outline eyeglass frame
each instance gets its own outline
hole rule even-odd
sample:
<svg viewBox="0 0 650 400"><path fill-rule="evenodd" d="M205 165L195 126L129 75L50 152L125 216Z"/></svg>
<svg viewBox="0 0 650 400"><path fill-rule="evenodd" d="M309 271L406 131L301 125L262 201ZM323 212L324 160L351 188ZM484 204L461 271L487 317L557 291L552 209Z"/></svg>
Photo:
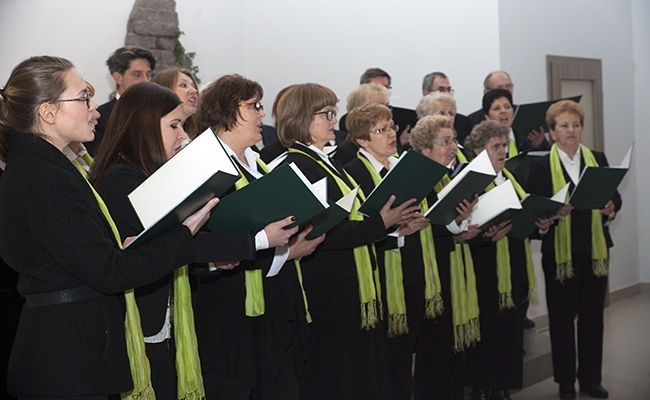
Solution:
<svg viewBox="0 0 650 400"><path fill-rule="evenodd" d="M377 134L378 135L386 133L389 130L393 130L396 134L399 130L399 125L397 124L391 124L393 125L386 126L383 128L379 129L375 129L368 131L371 133Z"/></svg>
<svg viewBox="0 0 650 400"><path fill-rule="evenodd" d="M328 109L330 110L320 111L314 112L313 115L324 115L325 117L328 121L332 121L334 117L338 116L337 115L337 111L332 109Z"/></svg>
<svg viewBox="0 0 650 400"><path fill-rule="evenodd" d="M83 101L86 102L87 108L89 111L91 108L91 102L92 98L89 91L87 91L85 97L66 99L61 99L54 101L54 103L65 102L79 101Z"/></svg>
<svg viewBox="0 0 650 400"><path fill-rule="evenodd" d="M254 107L256 112L259 112L264 110L264 108L263 104L259 101L254 101L256 102L243 103L239 103L238 106L241 107Z"/></svg>
<svg viewBox="0 0 650 400"><path fill-rule="evenodd" d="M449 95L453 95L455 91L453 87L449 86L448 87L442 86L441 86L434 88L433 92L434 91L436 91L449 94Z"/></svg>
<svg viewBox="0 0 650 400"><path fill-rule="evenodd" d="M432 140L432 144L437 145L444 147L448 147L453 143L457 145L459 144L459 142L457 138L445 138L441 139L434 139Z"/></svg>

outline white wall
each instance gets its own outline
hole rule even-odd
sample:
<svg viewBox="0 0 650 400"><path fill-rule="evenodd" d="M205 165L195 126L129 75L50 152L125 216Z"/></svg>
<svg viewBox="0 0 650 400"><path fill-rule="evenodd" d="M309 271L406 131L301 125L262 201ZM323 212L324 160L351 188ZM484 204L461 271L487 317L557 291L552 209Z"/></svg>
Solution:
<svg viewBox="0 0 650 400"><path fill-rule="evenodd" d="M123 46L126 33L126 22L133 6L133 0L90 1L76 0L59 0L55 1L39 0L30 1L14 0L0 0L0 11L0 85L4 85L13 67L21 61L31 56L44 54L61 56L70 59L77 67L84 77L96 87L97 91L95 99L99 104L103 103L114 88L114 82L108 73L105 61L116 48Z"/></svg>
<svg viewBox="0 0 650 400"><path fill-rule="evenodd" d="M636 200L640 206L647 207L650 196L650 181L646 174L650 169L650 159L644 156L644 150L650 148L650 136L647 131L650 126L650 115L648 108L650 101L650 3L645 0L632 0L632 19L631 23L633 46L633 57L632 74L633 80L635 135L636 156L634 166L635 170L637 195ZM630 217L637 219L638 231L640 278L641 282L650 282L650 230L650 212L645 208L635 213Z"/></svg>
<svg viewBox="0 0 650 400"><path fill-rule="evenodd" d="M529 102L547 99L546 65L545 55L554 55L602 59L603 74L605 150L611 165L620 162L630 144L636 140L635 129L635 83L632 75L633 61L632 9L629 1L585 0L548 0L543 2L532 0L499 0L501 56L501 67L510 72L516 85L514 98L518 102ZM615 245L611 252L610 263L610 289L615 290L639 282L639 265L640 229L637 210L637 200L642 160L637 156L632 170L628 175L620 188L624 203L623 210L610 227ZM647 54L649 47L647 37L649 16L646 11L645 16L637 16L638 23L645 32L645 48L635 47ZM531 309L531 315L546 313L544 301L538 306ZM637 142L637 155L641 154L641 143ZM649 104L647 99L639 104Z"/></svg>
<svg viewBox="0 0 650 400"><path fill-rule="evenodd" d="M642 177L650 161L641 157L641 149L649 148L650 137L642 133L644 127L650 126L650 93L650 5L644 0L549 0L542 2L535 0L408 0L404 1L382 0L332 0L326 3L291 1L179 0L177 6L184 47L197 53L195 60L204 83L226 73L238 72L261 83L267 92L264 101L269 107L278 90L289 84L311 81L322 83L332 88L342 101L338 105L344 110L346 96L358 83L359 76L368 67L384 67L393 77L393 104L414 108L420 97L421 80L424 74L436 70L446 72L455 88L460 112L468 113L480 107L483 79L487 72L502 68L510 72L516 85L514 98L519 102L536 101L547 98L545 60L547 54L595 58L603 60L605 146L610 162L618 162L631 142L636 140L637 150L633 168L621 187L625 208L612 226L616 246L612 252L611 289L618 289L640 281L650 282L649 213L637 213L637 203L645 205L650 189ZM14 65L33 54L55 54L71 59L85 77L97 87L97 102L104 102L114 86L104 63L109 54L124 43L127 22L134 0L89 1L83 0L1 0L0 5L0 85L5 81ZM531 309L531 316L545 313L542 301L539 307Z"/></svg>
<svg viewBox="0 0 650 400"><path fill-rule="evenodd" d="M481 86L485 71L498 68L499 64L497 1L460 0L456 2L416 0L401 1L333 0L326 3L300 2L288 0L236 2L179 1L177 5L182 30L187 34L181 39L188 50L197 52L196 60L203 80L208 81L227 73L237 72L261 83L266 91L264 102L270 105L278 91L291 83L318 82L332 88L341 100L338 107L344 110L347 94L358 85L359 76L369 67L380 67L388 71L393 79L392 104L414 108L421 97L421 82L424 74L437 70L446 72L455 88L460 110L473 111L480 102Z"/></svg>

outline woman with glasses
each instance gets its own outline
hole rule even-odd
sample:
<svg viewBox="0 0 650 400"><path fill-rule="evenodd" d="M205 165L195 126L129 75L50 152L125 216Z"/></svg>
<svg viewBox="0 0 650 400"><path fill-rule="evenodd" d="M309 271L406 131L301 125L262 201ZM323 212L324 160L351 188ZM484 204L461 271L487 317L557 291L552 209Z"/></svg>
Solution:
<svg viewBox="0 0 650 400"><path fill-rule="evenodd" d="M525 303L535 299L535 281L534 268L529 241L506 237L512 226L508 220L488 228L481 236L471 242L472 254L474 259L480 312L481 342L469 353L466 371L466 382L473 390L472 399L494 399L501 400L510 399L509 389L521 388L523 376L523 322L526 308ZM466 148L477 155L485 150L497 175L493 182L485 188L486 192L509 181L520 199L525 197L526 193L512 173L505 168L505 162L509 145L508 130L506 126L494 121L486 120L475 126L465 142ZM537 225L540 230L546 230L550 224L550 220L538 220Z"/></svg>
<svg viewBox="0 0 650 400"><path fill-rule="evenodd" d="M284 229L293 222L291 215L286 218L270 224L255 235L256 256L254 261L243 261L234 269L211 272L200 277L198 288L198 326L202 365L206 379L206 398L211 399L247 399L252 398L286 400L298 399L298 379L306 353L305 340L308 331L304 299L294 261L287 262L276 276L267 276L272 265L282 265L289 259L298 258L309 255L323 239L305 240L310 228L296 235L298 227ZM262 103L263 89L258 83L239 75L225 75L212 83L203 91L199 114L202 129L212 127L243 177L225 194L238 190L269 173L268 167L250 147L261 139L261 127L264 114Z"/></svg>
<svg viewBox="0 0 650 400"><path fill-rule="evenodd" d="M96 103L91 100L86 82L70 61L57 57L39 56L27 59L16 66L0 93L0 157L7 162L0 186L0 252L8 265L20 273L19 291L26 299L10 361L8 383L9 391L20 398L106 399L123 391L135 396L151 395L151 385L141 373L146 364L136 305L129 294L124 295L123 291L148 284L159 279L192 260L195 253L194 235L203 224L216 200L211 201L200 211L145 246L121 250L122 242L102 199L81 173L62 153L71 142L87 142L93 139Z"/></svg>
<svg viewBox="0 0 650 400"><path fill-rule="evenodd" d="M401 222L405 223L413 217L417 207L411 206L413 199L391 209L393 199L389 200L378 214L365 218L357 211L364 194L359 194L349 218L341 222L329 231L323 244L311 255L300 260L304 286L312 319L309 347L310 354L301 378L300 387L302 399L388 399L392 397L386 356L379 281L376 265L374 243L385 239L387 229ZM319 84L307 83L292 86L280 99L277 109L277 125L279 138L289 151L284 163L294 162L312 183L326 177L329 201L336 201L358 185L335 160L330 159L322 149L334 136L337 97L331 90Z"/></svg>
<svg viewBox="0 0 650 400"><path fill-rule="evenodd" d="M467 219L476 203L476 199L472 202L465 201L457 206L458 217L447 226L431 225L432 238L426 237L410 246L416 249L419 243L423 255L428 246L432 246L428 253L436 253L433 258L438 276L436 291L442 302L442 308L435 316L424 320L417 341L415 351L416 355L414 385L415 399L447 399L460 400L464 398L463 385L464 350L480 340L478 320L478 307L474 282L474 271L469 247L464 242L473 238L478 232L476 225L470 225ZM440 115L422 117L411 132L411 145L413 150L420 153L442 165L449 166L455 164L458 147L453 128L453 119ZM446 175L420 205L423 213L438 200L437 194L451 179ZM407 237L407 242L402 252L406 253L409 249L409 240L413 241L412 237Z"/></svg>
<svg viewBox="0 0 650 400"><path fill-rule="evenodd" d="M609 230L609 222L614 219L622 204L621 196L617 191L601 210L574 209L569 203L559 213L561 217L542 238L542 264L545 278L553 363L554 379L559 385L560 399L576 399L575 380L579 380L579 390L595 398L608 398L608 392L602 385L602 369L604 317L604 306L607 290L607 280L609 261L609 248L613 246ZM561 101L548 108L546 119L550 134L554 141L550 154L533 163L528 184L530 192L549 197L569 182L571 192L575 187L584 166L608 166L607 159L602 152L592 151L581 143L584 121L584 108L572 101Z"/></svg>
<svg viewBox="0 0 650 400"><path fill-rule="evenodd" d="M184 122L183 126L190 139L195 137L199 133L197 125L197 118L194 117L199 107L199 100L198 83L192 71L186 68L175 67L157 73L151 81L171 90L178 95L183 103L182 107L184 118Z"/></svg>
<svg viewBox="0 0 650 400"><path fill-rule="evenodd" d="M380 273L382 277L384 298L387 315L387 350L393 396L393 400L404 399L411 400L412 372L412 363L415 344L424 317L433 318L435 314L435 304L441 304L440 298L435 296L435 290L428 290L425 296L425 278L430 278L430 287L434 286L434 270L430 275L425 270L425 255L419 243L421 235L409 235L428 226L429 220L420 215L406 224L402 224L395 233L399 238L390 237L376 245ZM361 187L365 193L370 193L381 180L398 161L395 155L397 147L397 126L393 123L391 110L383 104L371 104L355 108L348 114L347 125L350 137L360 148L355 159L346 165L345 169Z"/></svg>
<svg viewBox="0 0 650 400"><path fill-rule="evenodd" d="M353 109L366 105L375 104L382 104L390 108L389 104L390 100L390 92L385 86L375 83L366 83L360 85L348 94L346 108L349 114ZM343 142L338 145L336 151L333 156L338 162L344 165L355 159L359 146L355 141L348 136ZM339 126L341 131L348 132L346 122L348 114L344 114L339 120ZM398 140L395 154L402 147Z"/></svg>

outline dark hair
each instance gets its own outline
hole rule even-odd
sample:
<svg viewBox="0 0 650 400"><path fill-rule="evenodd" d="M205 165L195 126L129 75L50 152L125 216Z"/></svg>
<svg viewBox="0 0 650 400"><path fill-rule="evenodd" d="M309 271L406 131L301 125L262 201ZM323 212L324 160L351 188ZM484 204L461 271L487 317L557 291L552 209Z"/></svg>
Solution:
<svg viewBox="0 0 650 400"><path fill-rule="evenodd" d="M190 78L193 83L198 95L198 83L194 75L190 69L179 67L174 67L162 71L156 74L152 80L152 82L160 85L174 91L178 82L178 78L179 74L183 74L189 78ZM198 119L194 114L186 119L183 125L188 136L193 139L199 134Z"/></svg>
<svg viewBox="0 0 650 400"><path fill-rule="evenodd" d="M239 105L241 101L256 98L259 102L262 98L264 93L260 84L237 74L223 76L210 84L201 93L201 99L198 112L199 128L202 131L211 126L216 132L223 131L230 131L237 125L237 121L241 114Z"/></svg>
<svg viewBox="0 0 650 400"><path fill-rule="evenodd" d="M484 94L482 101L482 110L485 115L489 114L489 111L491 107L493 102L498 99L504 97L509 101L511 106L513 105L512 95L509 90L503 89L493 89Z"/></svg>
<svg viewBox="0 0 650 400"><path fill-rule="evenodd" d="M391 121L393 117L390 109L386 106L382 104L368 104L352 109L349 113L346 119L346 127L351 140L356 143L359 140L370 140L370 131L375 124L382 120Z"/></svg>
<svg viewBox="0 0 650 400"><path fill-rule="evenodd" d="M437 71L439 72L432 72L424 76L422 84L422 90L428 92L432 91L432 87L436 77L439 77L443 79L448 79L448 77L442 72Z"/></svg>
<svg viewBox="0 0 650 400"><path fill-rule="evenodd" d="M276 119L276 126L280 143L285 147L290 147L294 142L299 141L307 145L311 144L311 140L309 130L314 117L314 113L327 106L331 106L335 107L338 100L334 92L330 89L322 85L315 83L307 83L305 84L298 84L290 87L278 101Z"/></svg>
<svg viewBox="0 0 650 400"><path fill-rule="evenodd" d="M106 131L99 148L88 178L97 190L101 190L102 180L106 173L112 166L122 163L127 164L142 171L148 177L167 161L167 157L163 144L160 119L182 103L179 97L169 89L150 82L141 82L133 85L126 90L116 104L111 114Z"/></svg>
<svg viewBox="0 0 650 400"><path fill-rule="evenodd" d="M115 50L106 62L110 73L117 72L122 74L129 68L132 61L136 59L144 59L148 61L152 71L155 70L156 62L155 58L152 53L145 49L137 47L122 47Z"/></svg>
<svg viewBox="0 0 650 400"><path fill-rule="evenodd" d="M59 57L47 56L35 56L21 62L13 69L8 80L2 89L2 96L0 96L0 159L6 160L6 149L9 132L13 131L39 133L35 131L38 121L38 108L43 103L56 101L67 88L65 81L65 74L75 67L70 61Z"/></svg>
<svg viewBox="0 0 650 400"><path fill-rule="evenodd" d="M391 77L385 70L378 68L369 68L361 75L360 80L360 84L371 83L373 78L380 77L386 77L388 80L388 86L392 85L391 84Z"/></svg>
<svg viewBox="0 0 650 400"><path fill-rule="evenodd" d="M500 137L504 136L509 139L509 129L506 127L495 121L485 120L474 126L470 134L466 137L464 146L468 154L468 158L472 159L475 157L474 150L485 147L490 138L495 137Z"/></svg>

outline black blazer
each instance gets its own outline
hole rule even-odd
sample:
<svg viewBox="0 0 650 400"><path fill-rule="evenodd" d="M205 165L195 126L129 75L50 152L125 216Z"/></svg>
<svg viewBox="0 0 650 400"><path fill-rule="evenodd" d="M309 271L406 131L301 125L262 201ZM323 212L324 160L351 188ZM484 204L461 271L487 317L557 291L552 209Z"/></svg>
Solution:
<svg viewBox="0 0 650 400"><path fill-rule="evenodd" d="M113 109L117 103L117 99L113 98L108 102L101 105L96 109L100 113L100 117L97 124L95 128L95 137L93 141L87 142L84 144L88 152L91 156L95 157L100 144L102 140L107 127L108 122Z"/></svg>
<svg viewBox="0 0 650 400"><path fill-rule="evenodd" d="M377 214L362 221L350 221L345 219L328 232L324 241L312 254L301 259L302 271L304 279L332 279L338 277L357 277L354 261L353 248L380 241L386 238L386 231L381 216ZM334 201L338 200L344 195L330 174L311 158L301 154L289 153L283 163L289 163L294 162L307 178L313 183L325 177L327 178L328 199ZM299 149L319 160L319 156L310 149L300 144L296 143L291 147ZM342 174L343 168L339 166L335 169L325 167L331 170L352 187L347 178Z"/></svg>
<svg viewBox="0 0 650 400"><path fill-rule="evenodd" d="M194 243L190 231L184 226L177 227L146 245L122 251L87 182L63 153L44 140L28 133L12 133L9 142L8 163L0 184L0 252L8 265L19 273L18 291L23 295L48 292L87 286L99 292L97 297L75 302L37 307L24 306L9 366L8 386L11 393L20 397L39 397L113 394L132 389L132 384L125 344L123 291L155 281L194 258Z"/></svg>
<svg viewBox="0 0 650 400"><path fill-rule="evenodd" d="M591 253L591 210L578 210L574 209L571 213L571 231L572 253ZM554 193L553 192L550 165L550 154L535 160L531 166L530 177L527 183L527 192L533 193L547 197L551 197ZM555 254L554 244L555 224L543 238L542 251L544 253ZM609 165L603 152L592 151L600 167ZM622 203L621 195L617 191L611 199L614 203L616 211L620 210ZM607 226L605 226L604 231L607 247L612 247L613 243ZM576 187L562 166L566 182L570 182L570 192ZM581 154L581 164L584 169L585 163L584 158ZM607 221L607 217L603 217L603 223Z"/></svg>

